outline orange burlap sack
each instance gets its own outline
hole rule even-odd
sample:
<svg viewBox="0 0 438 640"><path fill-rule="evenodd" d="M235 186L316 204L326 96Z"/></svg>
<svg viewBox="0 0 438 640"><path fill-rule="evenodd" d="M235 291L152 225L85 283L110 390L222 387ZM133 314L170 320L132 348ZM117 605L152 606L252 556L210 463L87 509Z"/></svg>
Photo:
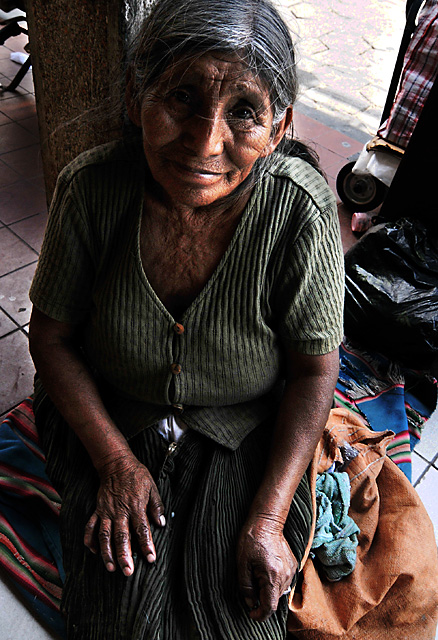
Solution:
<svg viewBox="0 0 438 640"><path fill-rule="evenodd" d="M356 567L352 574L338 582L330 582L317 571L307 551L303 568L303 583L290 597L288 627L292 638L305 640L435 640L438 615L438 558L432 523L416 491L395 464L384 454L393 432L372 432L361 418L346 409L333 409L310 467L311 485L315 489L316 474L328 470L334 461L342 459L342 448L346 442L360 452L346 469L351 481L351 504L349 513L360 528Z"/></svg>

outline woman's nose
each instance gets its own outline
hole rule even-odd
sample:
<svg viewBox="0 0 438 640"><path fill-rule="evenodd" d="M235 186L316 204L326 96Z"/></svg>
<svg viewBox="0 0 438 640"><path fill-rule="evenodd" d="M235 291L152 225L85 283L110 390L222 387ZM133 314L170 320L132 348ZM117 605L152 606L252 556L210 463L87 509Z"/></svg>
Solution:
<svg viewBox="0 0 438 640"><path fill-rule="evenodd" d="M221 114L217 114L207 117L196 114L185 123L186 125L183 134L183 143L186 149L200 157L206 158L221 155L224 149L226 130L226 124Z"/></svg>

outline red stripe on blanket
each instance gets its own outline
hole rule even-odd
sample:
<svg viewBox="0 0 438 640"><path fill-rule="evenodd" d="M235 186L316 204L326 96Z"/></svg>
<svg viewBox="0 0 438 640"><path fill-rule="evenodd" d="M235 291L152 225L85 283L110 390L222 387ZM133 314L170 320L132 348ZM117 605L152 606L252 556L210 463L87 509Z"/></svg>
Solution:
<svg viewBox="0 0 438 640"><path fill-rule="evenodd" d="M37 487L47 495L52 495L56 501L61 502L61 499L49 481L45 480L39 476L26 472L12 465L5 463L0 463L0 474L3 473L7 477L16 478Z"/></svg>
<svg viewBox="0 0 438 640"><path fill-rule="evenodd" d="M60 506L60 502L55 502L45 495L44 493L32 488L30 489L20 484L19 480L0 478L0 487L9 492L19 496L30 498L38 498L44 502L53 513L59 516Z"/></svg>
<svg viewBox="0 0 438 640"><path fill-rule="evenodd" d="M32 398L28 398L20 404L20 405L10 412L5 420L11 428L20 438L24 443L41 461L45 462L45 456L41 449L39 439L38 433L36 428L33 410L33 403Z"/></svg>
<svg viewBox="0 0 438 640"><path fill-rule="evenodd" d="M44 556L43 556L21 537L17 533L0 512L0 536L3 536L2 540L7 539L14 547L20 556L26 555L31 563L41 571L47 572L47 578L42 578L57 583L59 588L62 584L57 567Z"/></svg>
<svg viewBox="0 0 438 640"><path fill-rule="evenodd" d="M52 609L59 611L62 591L59 587L42 579L30 566L18 552L14 546L4 534L0 534L0 542L3 546L3 551L0 555L0 562L4 569L12 576L14 580L28 591L37 597Z"/></svg>

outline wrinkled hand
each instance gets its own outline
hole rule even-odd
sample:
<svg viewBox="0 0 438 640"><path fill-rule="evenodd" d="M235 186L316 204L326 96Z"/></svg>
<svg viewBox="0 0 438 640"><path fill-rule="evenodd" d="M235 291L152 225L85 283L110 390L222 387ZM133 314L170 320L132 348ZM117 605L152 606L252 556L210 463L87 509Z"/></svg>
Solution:
<svg viewBox="0 0 438 640"><path fill-rule="evenodd" d="M250 610L249 614L252 619L260 622L268 619L277 608L279 599L284 592L290 587L292 580L298 568L298 563L283 535L283 526L274 520L267 518L260 517L246 523L240 535L238 547L238 575L240 591Z"/></svg>
<svg viewBox="0 0 438 640"><path fill-rule="evenodd" d="M131 454L127 454L107 463L99 472L101 482L97 497L96 509L85 527L84 544L94 553L98 553L99 547L104 562L108 571L116 571L116 565L113 551L121 569L126 576L132 575L134 568L131 547L131 531L136 534L143 554L150 563L157 558L147 514L155 524L161 527L165 525L164 508L156 486L147 468L143 465Z"/></svg>

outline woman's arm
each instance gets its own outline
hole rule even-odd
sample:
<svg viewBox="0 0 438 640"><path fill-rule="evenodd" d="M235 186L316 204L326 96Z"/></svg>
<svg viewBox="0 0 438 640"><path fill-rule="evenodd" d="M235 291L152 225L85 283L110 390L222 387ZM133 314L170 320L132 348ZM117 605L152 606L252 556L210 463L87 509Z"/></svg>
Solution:
<svg viewBox="0 0 438 640"><path fill-rule="evenodd" d="M238 548L238 566L240 590L250 609L250 616L255 620L264 621L276 610L279 598L290 585L298 568L297 563L283 535L283 528L297 487L308 466L325 426L332 403L338 373L339 357L337 350L322 356L310 356L292 352L288 354L289 373L275 429L271 450L263 480L252 504L247 520L241 533Z"/></svg>
<svg viewBox="0 0 438 640"><path fill-rule="evenodd" d="M112 550L113 544L118 563L126 575L131 575L134 569L130 543L130 528L136 532L142 550L148 561L154 562L156 555L146 511L158 526L164 526L164 508L154 482L148 471L134 456L126 440L111 419L104 406L96 384L80 353L75 344L75 326L53 320L35 308L32 313L29 333L30 351L40 378L46 391L66 421L82 442L101 480L96 509L86 527L84 542L92 551L97 552L94 537L97 531L103 559L108 570L113 572L116 568Z"/></svg>

